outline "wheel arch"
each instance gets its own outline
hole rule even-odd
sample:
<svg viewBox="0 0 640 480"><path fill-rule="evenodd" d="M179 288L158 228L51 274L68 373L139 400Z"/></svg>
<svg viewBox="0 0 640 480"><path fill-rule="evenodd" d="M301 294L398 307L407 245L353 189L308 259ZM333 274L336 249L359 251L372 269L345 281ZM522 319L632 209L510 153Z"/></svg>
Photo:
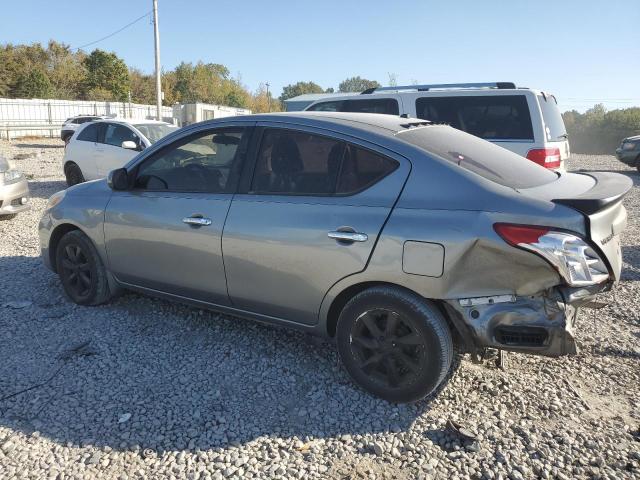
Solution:
<svg viewBox="0 0 640 480"><path fill-rule="evenodd" d="M373 287L384 286L396 288L412 294L434 303L447 322L455 344L465 350L469 350L474 343L470 332L456 315L452 308L447 308L446 302L440 299L433 299L424 297L415 291L400 285L394 283L381 281L365 281L348 286L335 296L330 305L327 311L324 328L326 334L331 337L335 337L337 324L341 312L350 299L363 291Z"/></svg>
<svg viewBox="0 0 640 480"><path fill-rule="evenodd" d="M64 223L55 227L51 234L49 239L48 252L50 264L53 271L57 273L56 253L58 244L64 235L69 232L75 230L82 231L78 226L70 223Z"/></svg>
<svg viewBox="0 0 640 480"><path fill-rule="evenodd" d="M80 168L76 161L70 160L65 160L63 167L63 171L66 175L67 168L72 165L74 165Z"/></svg>

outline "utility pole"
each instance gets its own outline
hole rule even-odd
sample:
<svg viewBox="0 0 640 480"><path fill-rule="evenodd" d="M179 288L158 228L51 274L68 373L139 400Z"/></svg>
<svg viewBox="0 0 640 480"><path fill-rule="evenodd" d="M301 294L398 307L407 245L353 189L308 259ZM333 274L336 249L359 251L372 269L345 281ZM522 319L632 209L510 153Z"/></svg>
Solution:
<svg viewBox="0 0 640 480"><path fill-rule="evenodd" d="M153 17L154 29L155 51L155 65L156 87L156 93L157 97L156 101L157 111L157 120L162 120L162 103L161 80L160 50L159 39L158 14L157 0L153 0Z"/></svg>
<svg viewBox="0 0 640 480"><path fill-rule="evenodd" d="M266 82L266 91L268 102L268 110L270 113L271 109L271 98L269 92L270 83Z"/></svg>

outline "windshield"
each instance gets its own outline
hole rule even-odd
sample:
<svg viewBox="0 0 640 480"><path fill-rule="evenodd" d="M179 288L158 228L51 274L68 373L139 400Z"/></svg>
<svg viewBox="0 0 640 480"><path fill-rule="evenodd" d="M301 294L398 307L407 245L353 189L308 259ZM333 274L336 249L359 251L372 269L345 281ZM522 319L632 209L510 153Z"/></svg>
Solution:
<svg viewBox="0 0 640 480"><path fill-rule="evenodd" d="M521 156L487 141L448 126L433 125L401 131L396 137L428 152L436 155L465 169L501 185L513 188L529 188L546 184L557 179L557 174Z"/></svg>
<svg viewBox="0 0 640 480"><path fill-rule="evenodd" d="M136 124L135 127L153 144L165 136L179 129L177 127L172 125L164 124Z"/></svg>
<svg viewBox="0 0 640 480"><path fill-rule="evenodd" d="M545 126L546 141L560 141L567 138L567 132L558 106L555 97L552 95L538 95L538 99L541 109Z"/></svg>

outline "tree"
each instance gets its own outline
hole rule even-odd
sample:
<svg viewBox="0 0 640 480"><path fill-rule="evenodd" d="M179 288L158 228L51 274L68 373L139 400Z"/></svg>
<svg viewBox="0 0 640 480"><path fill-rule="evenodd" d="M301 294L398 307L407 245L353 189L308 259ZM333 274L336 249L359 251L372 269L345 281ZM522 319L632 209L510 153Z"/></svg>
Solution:
<svg viewBox="0 0 640 480"><path fill-rule="evenodd" d="M281 102L283 102L288 99L304 94L311 93L323 93L324 91L320 86L315 83L311 81L307 82L300 81L294 84L291 84L284 87L282 93L279 98Z"/></svg>
<svg viewBox="0 0 640 480"><path fill-rule="evenodd" d="M37 68L27 73L20 75L16 81L12 92L15 97L20 98L49 98L51 94L51 84L46 74Z"/></svg>
<svg viewBox="0 0 640 480"><path fill-rule="evenodd" d="M348 78L341 82L338 88L340 92L361 92L368 89L373 88L377 88L381 86L379 82L362 78L359 75L354 77Z"/></svg>
<svg viewBox="0 0 640 480"><path fill-rule="evenodd" d="M149 74L145 74L140 70L132 67L129 71L130 84L131 100L135 103L150 104L154 104L156 100L156 94L155 79L154 75Z"/></svg>
<svg viewBox="0 0 640 480"><path fill-rule="evenodd" d="M86 69L86 76L83 87L85 98L91 99L89 95L91 91L96 91L109 92L111 97L110 100L116 100L123 101L127 99L130 85L129 73L125 62L114 53L96 49L87 57L83 60L83 64Z"/></svg>
<svg viewBox="0 0 640 480"><path fill-rule="evenodd" d="M72 52L69 46L52 40L49 43L46 51L47 55L46 67L52 90L51 97L59 99L76 99L82 90L83 83L85 78L86 72L82 62L86 56L83 52Z"/></svg>
<svg viewBox="0 0 640 480"><path fill-rule="evenodd" d="M249 108L251 109L253 113L257 113L276 112L281 110L281 105L279 101L271 96L271 92L267 92L266 85L261 83L252 96Z"/></svg>

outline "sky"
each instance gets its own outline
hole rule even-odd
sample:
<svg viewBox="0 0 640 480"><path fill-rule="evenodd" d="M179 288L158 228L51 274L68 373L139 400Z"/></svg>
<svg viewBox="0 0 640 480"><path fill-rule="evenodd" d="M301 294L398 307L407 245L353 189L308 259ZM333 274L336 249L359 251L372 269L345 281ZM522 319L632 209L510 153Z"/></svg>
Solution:
<svg viewBox="0 0 640 480"><path fill-rule="evenodd" d="M390 74L395 74L398 84L509 81L555 94L562 110L584 110L600 102L610 109L640 106L640 0L616 0L458 1L407 0L400 2L372 0L365 1L247 0L158 0L162 67L167 71L182 62L222 63L252 91L267 81L274 96L279 96L283 86L300 81L313 81L325 88L336 88L343 79L356 75L388 84ZM152 0L67 1L23 0L4 7L0 18L0 43L46 43L51 38L77 48L111 34L152 9ZM85 48L86 52L98 48L114 52L131 65L151 74L154 69L153 26L148 16L113 36Z"/></svg>

